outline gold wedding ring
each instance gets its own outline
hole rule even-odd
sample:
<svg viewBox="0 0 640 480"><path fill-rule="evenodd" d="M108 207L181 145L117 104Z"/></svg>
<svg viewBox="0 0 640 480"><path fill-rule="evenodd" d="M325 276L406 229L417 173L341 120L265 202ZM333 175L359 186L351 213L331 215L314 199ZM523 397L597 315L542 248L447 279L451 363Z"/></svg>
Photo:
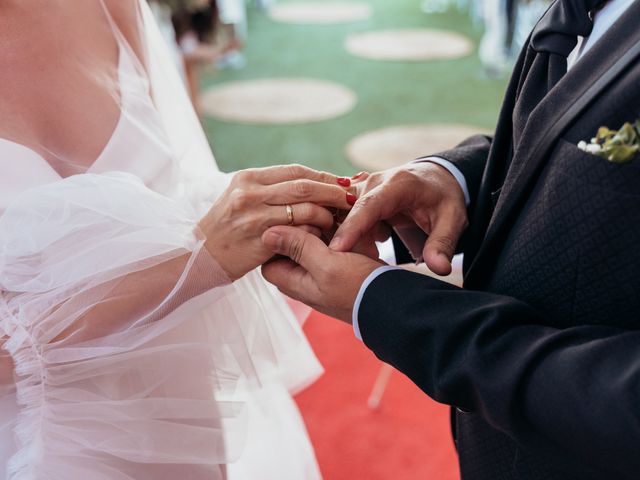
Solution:
<svg viewBox="0 0 640 480"><path fill-rule="evenodd" d="M288 225L293 225L294 223L294 214L292 205L288 204L286 205L285 205L288 223Z"/></svg>

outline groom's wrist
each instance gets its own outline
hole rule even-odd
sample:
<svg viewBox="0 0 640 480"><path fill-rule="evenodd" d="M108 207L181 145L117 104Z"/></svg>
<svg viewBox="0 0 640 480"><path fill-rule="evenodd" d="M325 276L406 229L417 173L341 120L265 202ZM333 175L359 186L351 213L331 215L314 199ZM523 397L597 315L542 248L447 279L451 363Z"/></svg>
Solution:
<svg viewBox="0 0 640 480"><path fill-rule="evenodd" d="M435 156L431 156L418 159L411 163L417 163L428 162L437 164L445 169L455 178L463 193L467 208L470 204L470 193L464 176L455 164L443 158Z"/></svg>

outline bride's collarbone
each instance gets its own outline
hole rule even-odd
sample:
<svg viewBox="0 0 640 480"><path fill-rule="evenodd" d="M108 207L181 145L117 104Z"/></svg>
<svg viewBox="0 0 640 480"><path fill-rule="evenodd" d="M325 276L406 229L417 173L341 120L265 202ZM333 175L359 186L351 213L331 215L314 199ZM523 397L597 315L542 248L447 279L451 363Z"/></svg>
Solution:
<svg viewBox="0 0 640 480"><path fill-rule="evenodd" d="M20 144L35 151L50 162L63 159L70 162L90 165L99 155L112 134L120 118L120 106L112 94L104 89L87 87L70 88L61 93L56 94L55 88L42 89L18 86L22 99L16 102L8 103L4 100L0 100L0 137Z"/></svg>
<svg viewBox="0 0 640 480"><path fill-rule="evenodd" d="M67 30L61 24L59 35L54 41L36 32L32 35L22 32L6 42L2 41L9 32L0 33L0 83L2 90L0 97L0 137L23 145L35 151L51 162L65 158L89 164L96 159L108 141L120 117L118 74L118 46L109 29L104 31L110 35L97 36L83 41L87 27L71 26Z"/></svg>

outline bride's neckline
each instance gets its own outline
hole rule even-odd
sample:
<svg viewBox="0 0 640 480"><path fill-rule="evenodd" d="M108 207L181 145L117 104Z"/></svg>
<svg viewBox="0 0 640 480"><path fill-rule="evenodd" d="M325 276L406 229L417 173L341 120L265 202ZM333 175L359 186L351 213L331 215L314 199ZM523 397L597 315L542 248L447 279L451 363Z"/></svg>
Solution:
<svg viewBox="0 0 640 480"><path fill-rule="evenodd" d="M125 47L121 44L121 40L117 38L118 54L117 76L119 88L119 109L119 115L112 133L98 155L92 163L90 163L84 173L91 173L92 169L103 159L117 136L122 127L123 121L128 103L128 89L127 81L132 78L132 75L137 75L136 68ZM5 138L0 137L0 142L5 142L19 148L23 149L33 155L37 156L42 162L44 167L47 168L59 178L64 178L66 177L53 168L49 162L39 153L33 148L19 142Z"/></svg>

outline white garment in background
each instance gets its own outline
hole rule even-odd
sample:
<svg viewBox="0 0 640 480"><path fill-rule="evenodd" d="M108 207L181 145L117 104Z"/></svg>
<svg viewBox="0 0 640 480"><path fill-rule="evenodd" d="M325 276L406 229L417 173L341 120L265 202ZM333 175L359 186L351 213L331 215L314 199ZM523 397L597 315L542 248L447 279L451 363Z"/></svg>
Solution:
<svg viewBox="0 0 640 480"><path fill-rule="evenodd" d="M238 25L242 24L242 25L246 24L246 6L244 0L217 0L217 5L219 12L220 21L225 24Z"/></svg>
<svg viewBox="0 0 640 480"><path fill-rule="evenodd" d="M484 22L485 30L479 45L478 51L478 55L484 67L492 72L494 75L502 73L509 61L509 57L506 44L507 30L506 5L505 0L485 0L483 3L483 9L482 13Z"/></svg>

